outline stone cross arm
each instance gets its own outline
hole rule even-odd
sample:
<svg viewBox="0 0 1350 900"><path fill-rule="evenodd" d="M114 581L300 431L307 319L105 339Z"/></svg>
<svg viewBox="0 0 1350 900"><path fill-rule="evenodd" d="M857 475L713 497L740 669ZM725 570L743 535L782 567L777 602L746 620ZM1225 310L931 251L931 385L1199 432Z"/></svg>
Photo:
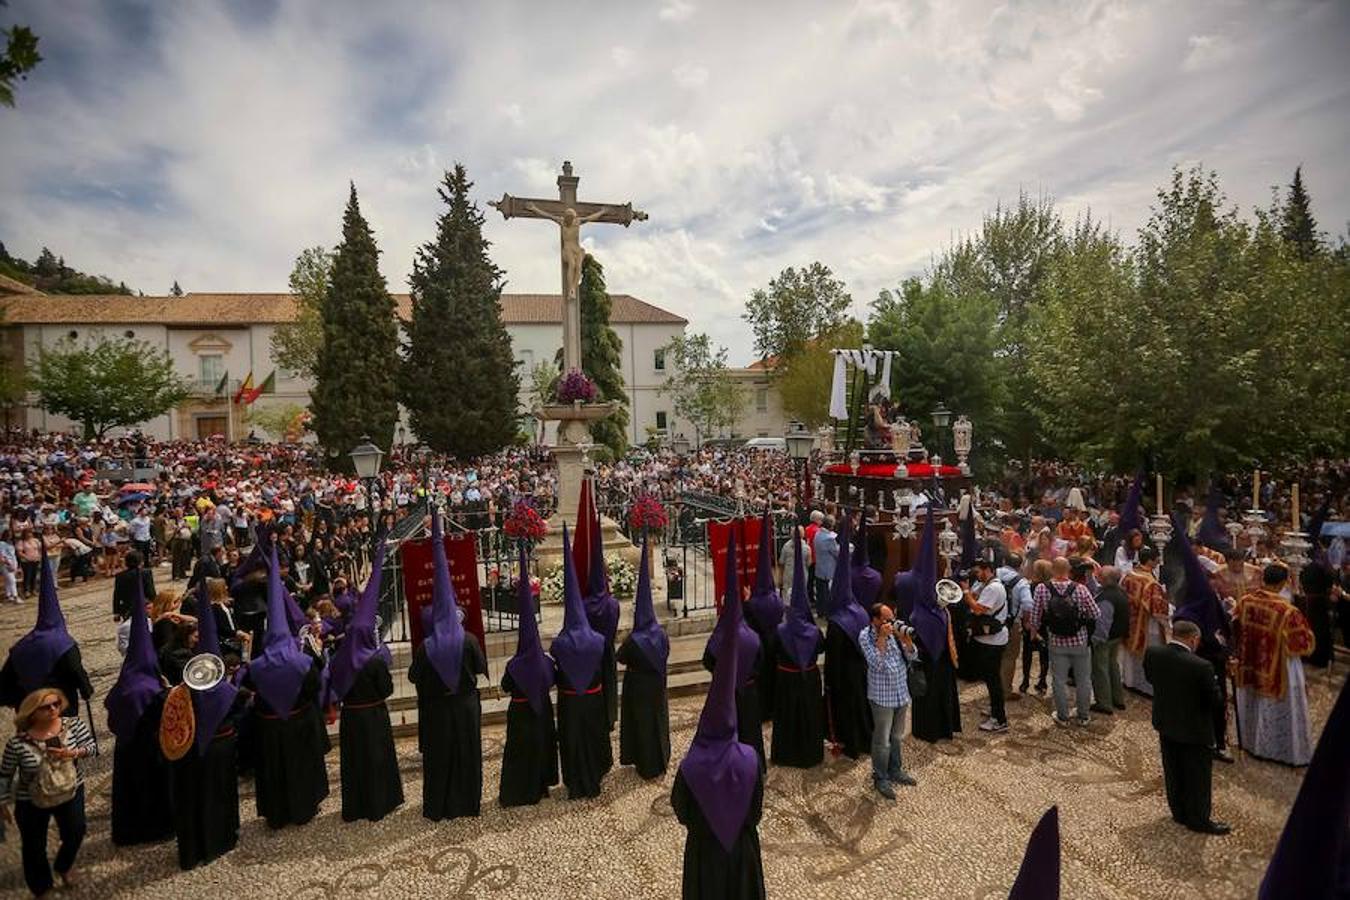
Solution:
<svg viewBox="0 0 1350 900"><path fill-rule="evenodd" d="M590 222L620 224L627 227L634 221L645 221L648 217L644 211L634 209L631 203L617 204L607 204L579 201L570 203L557 199L542 199L515 197L504 193L502 199L488 204L502 213L504 219L520 218L548 219L556 222L567 208L571 208L582 223Z"/></svg>

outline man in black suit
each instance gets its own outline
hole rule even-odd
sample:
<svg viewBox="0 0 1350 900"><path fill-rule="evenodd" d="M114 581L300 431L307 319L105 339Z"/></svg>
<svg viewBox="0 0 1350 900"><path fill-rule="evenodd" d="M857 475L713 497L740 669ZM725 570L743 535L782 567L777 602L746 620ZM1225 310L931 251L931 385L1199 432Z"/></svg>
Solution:
<svg viewBox="0 0 1350 900"><path fill-rule="evenodd" d="M199 558L186 586L186 590L192 591L207 578L223 578L223 564L226 553L223 545L216 545L209 553Z"/></svg>
<svg viewBox="0 0 1350 900"><path fill-rule="evenodd" d="M118 621L129 617L136 599L136 586L139 579L143 587L145 602L153 601L156 592L152 572L148 569L142 567L142 557L137 550L128 551L125 557L125 570L115 576L112 602L114 619Z"/></svg>
<svg viewBox="0 0 1350 900"><path fill-rule="evenodd" d="M1214 667L1196 654L1201 638L1199 627L1185 619L1173 622L1172 638L1166 645L1147 648L1143 663L1145 675L1153 686L1152 724L1159 733L1167 799L1174 820L1191 830L1208 834L1223 835L1231 832L1231 825L1211 819L1211 800L1214 735L1214 710L1222 702Z"/></svg>

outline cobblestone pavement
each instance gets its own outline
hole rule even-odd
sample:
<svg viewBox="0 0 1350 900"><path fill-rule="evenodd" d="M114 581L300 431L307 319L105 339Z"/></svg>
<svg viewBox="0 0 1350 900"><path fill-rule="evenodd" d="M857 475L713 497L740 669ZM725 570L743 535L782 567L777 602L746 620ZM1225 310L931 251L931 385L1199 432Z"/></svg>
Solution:
<svg viewBox="0 0 1350 900"><path fill-rule="evenodd" d="M973 730L984 688L969 684L962 689L964 737L935 747L906 738L905 764L920 782L889 803L871 792L867 761L834 760L814 771L771 769L767 779L762 837L768 896L793 898L934 897L977 900L1006 896L1033 824L1052 802L1061 805L1064 895L1073 898L1243 898L1252 896L1301 779L1299 771L1251 759L1215 767L1215 814L1236 828L1227 839L1193 834L1172 823L1166 809L1156 742L1146 700L1131 698L1129 711L1082 728L1056 729L1048 716L1048 700L1034 697L1009 704L1012 730L992 737ZM602 797L588 801L546 800L536 808L501 810L495 801L504 728L485 729L485 801L481 818L433 824L420 817L420 763L414 740L399 743L407 804L380 823L343 824L339 814L337 751L328 758L333 791L311 825L272 832L254 816L252 782L241 785L244 824L237 851L202 869L179 873L172 842L133 850L114 850L108 839L111 745L101 705L95 698L103 755L89 777L89 834L76 869L83 882L66 896L172 898L238 895L251 898L408 897L470 898L678 897L683 837L668 802L672 774L649 784L625 768L608 775ZM62 591L66 615L102 697L119 667L108 613L110 588L107 582ZM674 761L681 759L694 730L702 700L687 697L671 704ZM0 848L0 894L22 896L16 834ZM0 607L0 640L6 645L30 627L35 607ZM1313 715L1319 731L1339 685L1320 673L1309 677ZM12 728L8 715L0 717L0 737Z"/></svg>

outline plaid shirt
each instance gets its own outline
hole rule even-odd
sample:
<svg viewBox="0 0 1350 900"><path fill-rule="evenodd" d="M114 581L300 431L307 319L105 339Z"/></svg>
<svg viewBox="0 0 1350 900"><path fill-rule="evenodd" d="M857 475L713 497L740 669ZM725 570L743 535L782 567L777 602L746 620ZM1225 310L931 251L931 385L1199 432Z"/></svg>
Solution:
<svg viewBox="0 0 1350 900"><path fill-rule="evenodd" d="M1062 593L1066 586L1073 585L1073 595L1083 616L1087 618L1097 619L1100 610L1085 585L1067 581L1055 581L1056 589ZM1050 596L1049 586L1043 583L1036 586L1034 594L1034 603L1027 617L1027 628L1033 633L1039 633L1041 622L1047 607ZM1088 629L1080 627L1075 635L1066 637L1047 632L1043 635L1048 639L1050 647L1079 647L1088 645Z"/></svg>
<svg viewBox="0 0 1350 900"><path fill-rule="evenodd" d="M911 700L907 685L906 655L894 636L888 638L884 651L878 651L876 644L877 633L870 624L859 633L859 644L867 665L867 694L869 701L879 706L894 709L910 705Z"/></svg>

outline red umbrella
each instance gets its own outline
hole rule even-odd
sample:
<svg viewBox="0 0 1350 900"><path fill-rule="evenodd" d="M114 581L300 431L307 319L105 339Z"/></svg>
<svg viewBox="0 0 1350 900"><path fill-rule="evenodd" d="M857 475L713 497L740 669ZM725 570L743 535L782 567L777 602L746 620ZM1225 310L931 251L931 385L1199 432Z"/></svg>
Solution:
<svg viewBox="0 0 1350 900"><path fill-rule="evenodd" d="M140 482L126 483L119 489L119 493L123 494L137 492L146 492L153 493L155 490L155 486L149 483Z"/></svg>

